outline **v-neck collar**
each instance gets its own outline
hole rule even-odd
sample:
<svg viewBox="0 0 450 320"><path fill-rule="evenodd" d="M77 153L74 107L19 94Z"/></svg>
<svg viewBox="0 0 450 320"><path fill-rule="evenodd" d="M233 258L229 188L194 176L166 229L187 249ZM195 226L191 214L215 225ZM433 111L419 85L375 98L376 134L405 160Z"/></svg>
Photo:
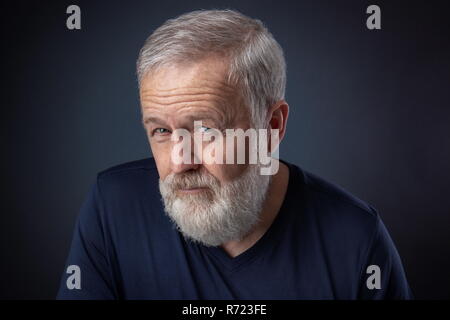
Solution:
<svg viewBox="0 0 450 320"><path fill-rule="evenodd" d="M235 257L230 257L223 248L219 246L215 247L209 247L199 244L201 250L212 256L219 261L221 265L228 271L232 272L249 263L255 259L261 256L280 239L276 236L282 232L281 228L288 217L288 208L292 206L292 202L295 197L295 185L298 181L298 172L295 166L283 160L278 159L288 167L289 171L289 178L287 190L279 211L273 222L263 235L254 245Z"/></svg>

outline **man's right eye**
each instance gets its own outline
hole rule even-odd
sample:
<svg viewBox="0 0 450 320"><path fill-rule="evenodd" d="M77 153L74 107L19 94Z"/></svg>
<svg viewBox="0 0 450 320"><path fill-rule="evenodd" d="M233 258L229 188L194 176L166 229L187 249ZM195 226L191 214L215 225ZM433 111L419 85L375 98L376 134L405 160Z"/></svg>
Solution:
<svg viewBox="0 0 450 320"><path fill-rule="evenodd" d="M164 128L157 128L152 131L153 136L155 134L160 135L164 134L169 133L169 130L168 130Z"/></svg>

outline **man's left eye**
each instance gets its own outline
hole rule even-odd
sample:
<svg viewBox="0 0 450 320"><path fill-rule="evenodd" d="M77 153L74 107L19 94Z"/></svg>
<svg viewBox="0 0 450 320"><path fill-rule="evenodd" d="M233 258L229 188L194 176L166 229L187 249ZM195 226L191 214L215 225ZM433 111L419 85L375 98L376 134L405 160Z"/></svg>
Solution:
<svg viewBox="0 0 450 320"><path fill-rule="evenodd" d="M202 125L199 129L200 132L204 133L210 130L211 130L211 128L203 126Z"/></svg>

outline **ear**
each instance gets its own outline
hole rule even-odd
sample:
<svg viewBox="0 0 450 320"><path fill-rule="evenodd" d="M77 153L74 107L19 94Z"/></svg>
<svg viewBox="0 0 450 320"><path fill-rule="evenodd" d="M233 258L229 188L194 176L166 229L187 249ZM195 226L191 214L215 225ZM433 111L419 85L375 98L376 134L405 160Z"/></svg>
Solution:
<svg viewBox="0 0 450 320"><path fill-rule="evenodd" d="M286 128L289 112L289 106L286 101L281 100L271 106L268 112L269 122L269 129L278 129L279 137L279 142L280 144L286 132ZM268 136L270 137L269 141L268 149L271 153L279 146L277 145L272 146L271 135L269 131Z"/></svg>

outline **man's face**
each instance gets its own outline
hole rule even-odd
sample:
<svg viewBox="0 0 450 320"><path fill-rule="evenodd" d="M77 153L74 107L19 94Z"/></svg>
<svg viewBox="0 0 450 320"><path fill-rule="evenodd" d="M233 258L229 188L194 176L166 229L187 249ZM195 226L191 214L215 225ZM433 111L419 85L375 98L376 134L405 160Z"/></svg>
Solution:
<svg viewBox="0 0 450 320"><path fill-rule="evenodd" d="M177 164L172 157L172 150L178 142L171 139L172 134L178 129L184 129L193 134L199 129L203 132L216 129L224 133L226 129L247 129L252 127L248 108L243 105L237 90L226 83L226 64L222 59L210 58L196 63L164 67L144 78L141 83L140 94L144 124L160 178L160 189L164 202L166 212L186 237L207 245L218 245L228 241L241 239L257 223L271 178L259 175L259 165L238 164L194 163L194 157L190 155L192 162ZM202 128L195 128L194 121L202 121ZM225 158L227 148L226 143L223 148ZM194 145L191 150L195 150L198 146ZM234 147L235 154L239 146Z"/></svg>
<svg viewBox="0 0 450 320"><path fill-rule="evenodd" d="M221 182L230 181L241 175L247 165L221 164L209 164L203 163L199 165L175 164L171 157L172 149L177 142L171 140L171 134L177 129L186 129L194 134L194 120L202 120L203 130L211 128L220 130L241 128L246 131L251 125L250 116L247 108L243 106L240 97L234 87L229 86L226 82L226 63L217 58L209 58L193 64L164 67L157 72L143 79L140 91L143 119L159 174L161 179L165 179L168 175L180 173L190 170L200 170L208 172Z"/></svg>

